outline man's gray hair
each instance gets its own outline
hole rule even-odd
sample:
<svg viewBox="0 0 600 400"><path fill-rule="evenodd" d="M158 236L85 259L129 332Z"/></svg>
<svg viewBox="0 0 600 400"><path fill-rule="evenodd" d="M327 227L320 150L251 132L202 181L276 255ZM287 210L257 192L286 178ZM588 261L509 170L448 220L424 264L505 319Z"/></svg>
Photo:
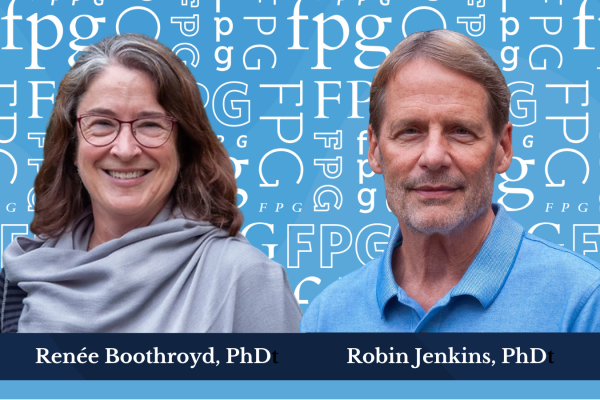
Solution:
<svg viewBox="0 0 600 400"><path fill-rule="evenodd" d="M503 75L498 66L484 49L473 40L459 33L448 30L431 30L433 31L416 32L403 39L385 59L378 69L374 77L370 92L370 124L375 134L379 136L382 121L385 114L385 105L386 88L389 82L403 66L415 59L429 59L437 62L447 68L462 73L480 83L485 89L488 95L488 117L495 137L499 137L509 119L509 114L511 95Z"/></svg>

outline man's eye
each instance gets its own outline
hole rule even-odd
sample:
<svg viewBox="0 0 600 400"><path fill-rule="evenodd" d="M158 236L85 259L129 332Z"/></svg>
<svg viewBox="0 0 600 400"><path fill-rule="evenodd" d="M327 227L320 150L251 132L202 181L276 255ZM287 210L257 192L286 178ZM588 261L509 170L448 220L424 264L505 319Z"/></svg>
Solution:
<svg viewBox="0 0 600 400"><path fill-rule="evenodd" d="M468 129L462 128L455 128L453 132L459 135L470 135L471 133Z"/></svg>
<svg viewBox="0 0 600 400"><path fill-rule="evenodd" d="M400 132L401 135L412 135L417 134L420 132L415 128L409 128Z"/></svg>

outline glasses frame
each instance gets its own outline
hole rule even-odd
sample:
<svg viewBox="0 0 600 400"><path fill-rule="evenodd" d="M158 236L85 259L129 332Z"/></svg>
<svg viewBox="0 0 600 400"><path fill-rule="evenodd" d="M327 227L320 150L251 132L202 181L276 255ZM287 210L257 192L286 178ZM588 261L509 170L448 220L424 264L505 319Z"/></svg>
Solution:
<svg viewBox="0 0 600 400"><path fill-rule="evenodd" d="M130 124L133 137L139 145L145 148L157 148L163 146L168 141L172 134L174 127L179 122L175 118L163 115L149 116L143 117L128 121L121 120L115 117L99 114L90 113L88 114L83 114L77 117L76 121L82 136L86 142L95 147L104 147L113 143L119 135L123 124ZM161 144L157 146L148 146L140 142L136 135L136 132L133 128L133 124L139 120L152 119L156 118L172 121L171 129L165 141ZM119 124L115 137L109 142L105 144L99 145L90 142L83 132L81 125L81 120L86 117L105 117L117 121Z"/></svg>

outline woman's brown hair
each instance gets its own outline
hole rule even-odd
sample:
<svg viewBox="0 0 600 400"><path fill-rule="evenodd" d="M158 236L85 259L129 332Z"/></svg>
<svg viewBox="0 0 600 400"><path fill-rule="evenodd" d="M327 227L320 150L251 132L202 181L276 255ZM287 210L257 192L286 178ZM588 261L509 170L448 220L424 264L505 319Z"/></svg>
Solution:
<svg viewBox="0 0 600 400"><path fill-rule="evenodd" d="M34 185L36 198L34 219L31 224L31 231L41 237L56 237L65 232L72 222L77 219L90 204L90 198L78 175L74 160L77 143L76 112L79 103L93 79L111 65L120 65L146 73L156 84L158 101L165 110L178 121L177 147L181 166L180 175L172 191L174 202L186 215L194 219L207 221L235 236L242 225L243 217L236 204L237 187L232 166L226 151L211 128L195 79L185 64L167 47L155 40L139 34L125 34L106 38L88 48L62 80L57 93L55 105L50 117L45 139L44 159Z"/></svg>

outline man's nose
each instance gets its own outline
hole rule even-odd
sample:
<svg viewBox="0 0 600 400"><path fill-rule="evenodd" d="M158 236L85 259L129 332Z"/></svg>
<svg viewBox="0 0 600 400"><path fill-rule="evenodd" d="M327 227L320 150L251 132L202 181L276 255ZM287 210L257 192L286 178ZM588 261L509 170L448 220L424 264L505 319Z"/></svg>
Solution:
<svg viewBox="0 0 600 400"><path fill-rule="evenodd" d="M111 154L117 157L122 160L127 161L135 157L141 153L141 147L135 138L133 133L131 124L123 123L118 134L116 139L111 145Z"/></svg>
<svg viewBox="0 0 600 400"><path fill-rule="evenodd" d="M432 170L437 170L441 168L448 168L452 163L452 159L449 153L449 144L441 129L431 129L427 136L426 140L423 143L423 149L419 161L419 166Z"/></svg>

